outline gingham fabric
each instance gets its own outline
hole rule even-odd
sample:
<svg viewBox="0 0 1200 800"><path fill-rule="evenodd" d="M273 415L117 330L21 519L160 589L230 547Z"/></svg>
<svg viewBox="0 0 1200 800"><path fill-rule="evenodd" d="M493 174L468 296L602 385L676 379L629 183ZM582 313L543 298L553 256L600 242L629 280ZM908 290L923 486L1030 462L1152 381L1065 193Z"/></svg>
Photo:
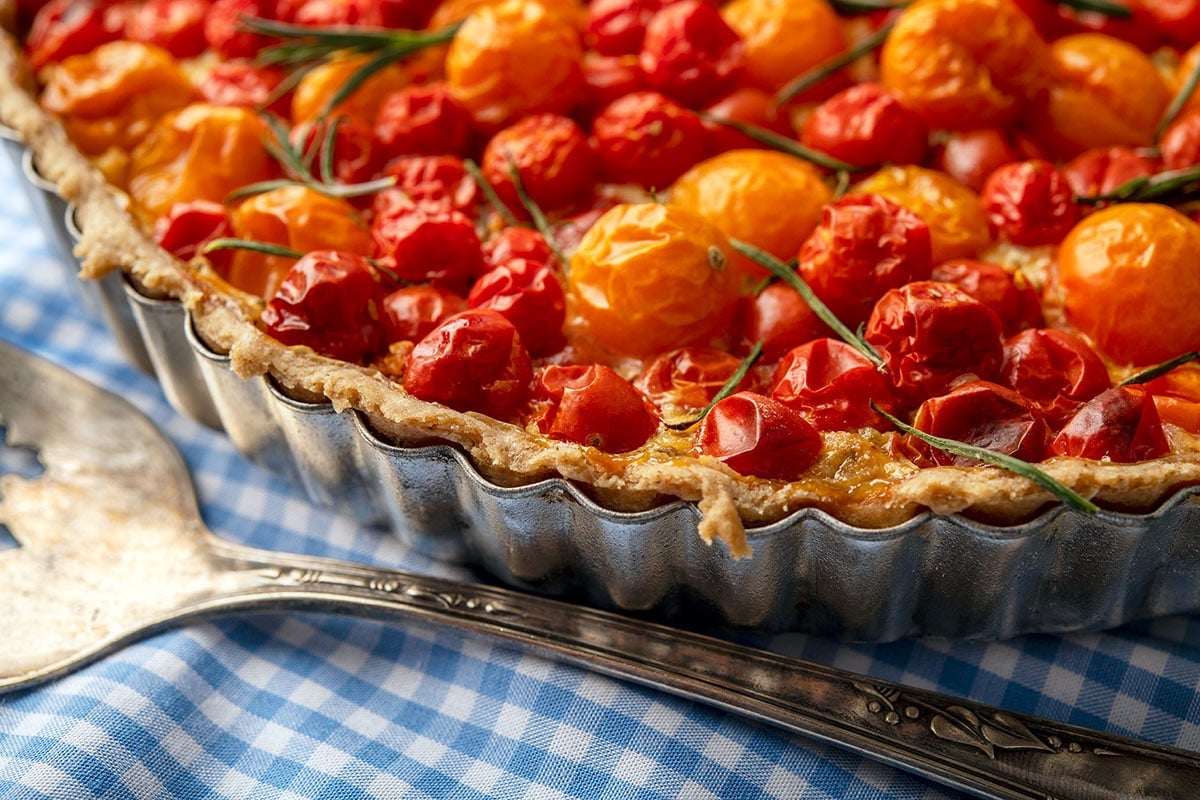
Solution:
<svg viewBox="0 0 1200 800"><path fill-rule="evenodd" d="M225 619L162 633L46 686L0 696L0 798L568 798L620 800L662 798L870 798L934 800L962 795L838 749L823 746L723 712L445 629L300 613ZM126 362L103 324L80 303L72 281L34 220L11 163L0 160L0 337L40 353L133 400L174 440L192 469L205 520L219 535L256 546L366 561L443 575L469 577L467 571L410 553L388 536L311 505L297 488L243 461L221 436L172 412L155 383ZM1174 617L1098 634L1028 637L997 643L906 641L880 646L849 645L802 635L776 636L756 644L815 661L1030 713L1200 751L1200 618Z"/></svg>

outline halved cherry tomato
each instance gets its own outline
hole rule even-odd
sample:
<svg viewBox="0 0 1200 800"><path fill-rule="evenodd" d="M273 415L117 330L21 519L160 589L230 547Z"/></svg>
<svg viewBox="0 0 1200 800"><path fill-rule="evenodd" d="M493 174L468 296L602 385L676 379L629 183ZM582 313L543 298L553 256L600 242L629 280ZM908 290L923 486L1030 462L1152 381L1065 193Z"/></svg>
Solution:
<svg viewBox="0 0 1200 800"><path fill-rule="evenodd" d="M696 439L696 450L699 455L716 458L740 474L780 480L795 480L810 469L819 456L823 442L820 432L797 412L770 398L750 392L738 392L717 403L702 420Z"/></svg>
<svg viewBox="0 0 1200 800"><path fill-rule="evenodd" d="M1029 329L1008 339L1005 344L1005 356L997 380L1038 405L1052 425L1060 425L1084 403L1111 387L1111 380L1103 361L1084 341L1066 332L1052 329Z"/></svg>
<svg viewBox="0 0 1200 800"><path fill-rule="evenodd" d="M551 365L539 370L530 405L535 409L534 422L541 432L554 439L572 442L612 453L628 452L641 446L658 430L659 420L648 400L633 386L607 366L594 364L565 366Z"/></svg>
<svg viewBox="0 0 1200 800"><path fill-rule="evenodd" d="M476 411L500 420L512 420L529 396L533 372L529 356L515 327L503 315L489 309L471 309L447 318L415 346L408 358L403 383L409 393L420 399L443 404L460 411Z"/></svg>
<svg viewBox="0 0 1200 800"><path fill-rule="evenodd" d="M475 283L467 297L467 305L472 308L489 308L502 314L514 324L532 356L548 355L561 349L564 344L565 298L562 286L557 276L546 264L515 257L486 272Z"/></svg>
<svg viewBox="0 0 1200 800"><path fill-rule="evenodd" d="M957 387L946 394L926 400L919 408L912 423L915 428L931 435L955 440L1030 462L1039 462L1044 459L1050 430L1040 411L1026 398L1010 389L985 380L973 380ZM907 439L904 446L915 457L914 461L922 466L939 465L978 466L980 461L942 451L912 437Z"/></svg>
<svg viewBox="0 0 1200 800"><path fill-rule="evenodd" d="M354 363L366 362L382 346L383 326L380 320L380 308L383 298L379 275L361 255L331 251L314 251L295 262L261 314L261 322L265 330L274 338L287 345L305 345L325 356Z"/></svg>
<svg viewBox="0 0 1200 800"><path fill-rule="evenodd" d="M1149 393L1138 387L1116 386L1102 393L1080 408L1051 442L1051 451L1056 455L1129 463L1157 458L1167 454L1170 450L1153 399Z"/></svg>
<svg viewBox="0 0 1200 800"><path fill-rule="evenodd" d="M772 398L797 411L821 430L853 430L870 427L882 430L889 427L888 423L871 408L871 404L890 412L894 407L892 395L884 377L866 357L846 342L822 337L795 348L782 357L775 371L770 394Z"/></svg>

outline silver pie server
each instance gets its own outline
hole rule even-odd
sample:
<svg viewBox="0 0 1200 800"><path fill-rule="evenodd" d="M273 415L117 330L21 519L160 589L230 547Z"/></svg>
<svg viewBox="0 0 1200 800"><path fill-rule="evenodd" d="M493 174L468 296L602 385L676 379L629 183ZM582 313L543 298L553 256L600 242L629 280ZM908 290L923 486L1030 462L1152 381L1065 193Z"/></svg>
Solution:
<svg viewBox="0 0 1200 800"><path fill-rule="evenodd" d="M535 652L706 703L836 745L982 797L1033 800L1089 800L1105 798L1196 798L1200 792L1200 754L1159 746L890 683L676 629L496 587L469 584L352 563L257 550L221 540L206 529L199 515L188 470L173 446L148 418L126 401L16 347L0 341L0 418L10 447L33 447L45 471L33 478L14 471L0 477L0 518L21 546L0 551L0 691L13 691L53 679L156 630L218 615L290 609L413 619L497 637Z"/></svg>

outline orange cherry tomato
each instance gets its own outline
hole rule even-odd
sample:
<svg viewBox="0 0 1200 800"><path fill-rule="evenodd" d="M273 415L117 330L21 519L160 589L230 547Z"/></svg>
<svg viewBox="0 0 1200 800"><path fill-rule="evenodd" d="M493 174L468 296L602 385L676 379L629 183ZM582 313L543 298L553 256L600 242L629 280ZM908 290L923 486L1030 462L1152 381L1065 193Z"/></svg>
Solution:
<svg viewBox="0 0 1200 800"><path fill-rule="evenodd" d="M46 111L62 116L68 136L86 154L97 155L112 147L131 150L163 115L187 105L195 96L195 92L177 61L166 51L156 46L126 41L116 41L101 46L90 53L68 57L53 73L40 99Z"/></svg>
<svg viewBox="0 0 1200 800"><path fill-rule="evenodd" d="M786 261L794 256L800 246L821 220L822 210L833 195L816 167L778 151L748 149L729 151L696 164L673 184L670 191L670 203L694 212L722 230L729 237L747 242ZM760 267L739 254L733 261L746 277L757 280L768 274Z"/></svg>
<svg viewBox="0 0 1200 800"><path fill-rule="evenodd" d="M466 18L450 45L445 64L446 78L451 95L470 112L477 125L493 131L523 115L540 112L564 113L575 103L583 85L582 64L583 51L578 29L534 0L506 0L496 6L483 6Z"/></svg>
<svg viewBox="0 0 1200 800"><path fill-rule="evenodd" d="M1122 145L1139 146L1152 144L1156 127L1171 99L1171 92L1151 59L1131 44L1100 34L1077 34L1056 41L1051 48L1055 78L1048 91L1032 103L1029 126L1036 139L1053 154L1069 159L1087 149Z"/></svg>
<svg viewBox="0 0 1200 800"><path fill-rule="evenodd" d="M392 93L402 90L410 84L410 76L401 65L393 63L376 72L347 97L327 112L325 107L341 89L349 78L369 60L371 56L351 56L322 64L308 71L296 86L292 99L291 118L293 123L297 124L323 116L348 116L357 119L372 127L384 102Z"/></svg>
<svg viewBox="0 0 1200 800"><path fill-rule="evenodd" d="M696 213L678 206L647 203L615 206L600 217L584 236L571 259L567 285L568 324L578 334L621 356L648 356L689 344L706 344L727 331L738 299L739 274L728 265L730 249L726 236Z"/></svg>
<svg viewBox="0 0 1200 800"><path fill-rule="evenodd" d="M366 256L371 252L372 242L369 232L357 219L354 209L346 201L325 196L305 187L293 186L273 190L247 199L231 210L230 220L234 237L283 246L303 253L319 250L332 250ZM295 262L288 258L243 250L236 250L226 280L244 291L264 297L273 295Z"/></svg>
<svg viewBox="0 0 1200 800"><path fill-rule="evenodd" d="M910 165L885 167L855 186L856 193L876 193L884 196L918 215L930 228L932 248L932 263L937 263L954 258L973 256L988 244L991 238L987 218L978 195L946 174L925 168Z"/></svg>
<svg viewBox="0 0 1200 800"><path fill-rule="evenodd" d="M840 54L846 49L847 43L840 19L826 0L732 0L720 10L729 26L742 38L746 75L751 84L765 91L774 93L796 77Z"/></svg>
<svg viewBox="0 0 1200 800"><path fill-rule="evenodd" d="M1059 250L1056 279L1051 296L1061 305L1067 322L1089 338L1099 352L1120 365L1149 366L1200 347L1200 270L1195 269L1195 254L1200 251L1200 225L1165 205L1129 203L1105 208L1083 219L1065 238Z"/></svg>
<svg viewBox="0 0 1200 800"><path fill-rule="evenodd" d="M277 166L263 147L267 126L253 110L239 107L225 107L199 103L189 106L162 119L132 153L128 175L128 190L140 211L154 217L162 215L176 202L201 199L222 202L229 193L240 187L277 176Z"/></svg>
<svg viewBox="0 0 1200 800"><path fill-rule="evenodd" d="M956 129L1001 125L1015 117L1023 102L1045 86L1049 75L1049 50L1030 20L1010 0L918 0L901 14L881 51L880 70L882 82L922 116L932 128Z"/></svg>

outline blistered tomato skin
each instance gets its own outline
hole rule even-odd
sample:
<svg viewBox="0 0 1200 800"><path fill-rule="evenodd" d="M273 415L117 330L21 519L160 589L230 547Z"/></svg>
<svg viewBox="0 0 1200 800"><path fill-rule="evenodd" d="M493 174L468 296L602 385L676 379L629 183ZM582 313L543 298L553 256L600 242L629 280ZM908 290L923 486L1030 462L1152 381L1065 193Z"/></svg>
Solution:
<svg viewBox="0 0 1200 800"><path fill-rule="evenodd" d="M1171 170L1184 169L1200 163L1200 109L1193 109L1182 114L1165 130L1158 143L1164 167Z"/></svg>
<svg viewBox="0 0 1200 800"><path fill-rule="evenodd" d="M974 380L960 386L946 394L926 400L914 416L913 427L932 435L955 440L1034 463L1042 461L1045 457L1050 430L1038 409L1028 400L1012 390L988 381ZM977 466L981 462L934 448L913 438L905 443L916 457L917 463L925 466L936 465Z"/></svg>
<svg viewBox="0 0 1200 800"><path fill-rule="evenodd" d="M697 116L658 92L645 91L626 95L614 101L596 116L592 125L592 143L606 177L613 182L639 185L652 190L664 190L705 155L708 147L705 129Z"/></svg>
<svg viewBox="0 0 1200 800"><path fill-rule="evenodd" d="M334 251L314 251L295 262L278 289L268 302L261 316L261 322L267 333L285 345L302 345L330 358L356 363L367 361L381 346L384 333L379 311L383 298L382 289L376 272L362 256Z"/></svg>
<svg viewBox="0 0 1200 800"><path fill-rule="evenodd" d="M568 316L576 331L617 355L648 356L688 344L705 344L726 331L733 316L738 297L740 278L728 263L729 243L723 234L697 214L675 206L649 203L617 206L605 213L585 235L572 257L568 277Z"/></svg>
<svg viewBox="0 0 1200 800"><path fill-rule="evenodd" d="M742 341L748 347L759 341L763 342L763 363L768 364L776 362L788 351L811 340L830 335L828 327L816 315L800 295L791 287L781 282L771 284L755 295L744 297L740 299L735 325Z"/></svg>
<svg viewBox="0 0 1200 800"><path fill-rule="evenodd" d="M759 89L773 94L793 79L843 52L848 47L841 22L831 6L824 0L733 0L721 7L721 13L743 42L746 76L749 83ZM822 90L827 81L799 98L806 99Z"/></svg>
<svg viewBox="0 0 1200 800"><path fill-rule="evenodd" d="M1052 164L1043 160L1031 160L1003 165L991 174L984 185L981 198L992 230L1000 236L1016 244L1031 247L1058 243L1082 217L1081 208L1073 201L1073 192L1067 178Z"/></svg>
<svg viewBox="0 0 1200 800"><path fill-rule="evenodd" d="M407 155L453 155L466 154L472 142L473 132L471 116L450 94L444 82L439 81L427 84L408 86L384 97L373 123L374 136L383 154L389 158Z"/></svg>
<svg viewBox="0 0 1200 800"><path fill-rule="evenodd" d="M514 324L532 356L548 355L561 349L564 344L565 298L562 286L557 276L546 264L519 258L514 258L488 271L476 281L467 297L467 305L472 308L489 308L502 314Z"/></svg>
<svg viewBox="0 0 1200 800"><path fill-rule="evenodd" d="M716 458L740 474L779 480L795 480L811 468L819 456L822 445L821 433L798 413L770 398L750 392L738 392L717 403L701 422L696 441L697 454Z"/></svg>
<svg viewBox="0 0 1200 800"><path fill-rule="evenodd" d="M153 234L156 244L186 262L200 254L205 244L214 239L229 236L231 232L227 211L222 204L203 200L175 203L165 215L156 221ZM207 255L209 259L219 271L223 266L227 267L233 253L219 250Z"/></svg>
<svg viewBox="0 0 1200 800"><path fill-rule="evenodd" d="M374 244L374 256L402 280L418 283L429 282L458 293L465 293L484 267L481 245L473 223L466 215L443 205L426 202L415 202L392 194L388 202L376 201L376 215L370 231Z"/></svg>
<svg viewBox="0 0 1200 800"><path fill-rule="evenodd" d="M1082 220L1064 240L1059 249L1055 283L1050 288L1051 296L1062 305L1066 322L1087 337L1101 354L1118 365L1151 366L1200 347L1200 270L1195 269L1195 254L1200 251L1200 225L1166 205L1125 203L1095 212Z"/></svg>
<svg viewBox="0 0 1200 800"><path fill-rule="evenodd" d="M549 264L554 257L553 252L541 233L532 228L520 227L506 227L483 243L483 255L488 268L495 268L513 259L524 259L539 264Z"/></svg>
<svg viewBox="0 0 1200 800"><path fill-rule="evenodd" d="M603 56L636 55L641 49L647 26L653 17L664 5L663 0L596 0L588 4L585 40L589 47Z"/></svg>
<svg viewBox="0 0 1200 800"><path fill-rule="evenodd" d="M741 365L741 360L726 352L708 347L686 347L661 354L645 367L634 383L649 399L663 409L685 409L695 412L707 406ZM750 390L754 379L748 374L738 383L737 390Z"/></svg>
<svg viewBox="0 0 1200 800"><path fill-rule="evenodd" d="M1010 273L996 264L968 259L954 259L937 265L931 271L930 280L953 283L992 310L1000 319L1007 334L1013 334L1028 328L1042 327L1044 323L1040 294L1021 273Z"/></svg>
<svg viewBox="0 0 1200 800"><path fill-rule="evenodd" d="M736 87L743 63L742 41L721 16L715 5L705 0L675 0L658 11L649 21L639 57L639 63L652 87L690 107L702 106Z"/></svg>
<svg viewBox="0 0 1200 800"><path fill-rule="evenodd" d="M856 194L845 196L825 206L821 222L799 250L798 271L814 292L841 320L852 328L865 321L877 300L887 291L915 281L929 279L931 264L931 240L929 228L917 215L880 195Z"/></svg>
<svg viewBox="0 0 1200 800"><path fill-rule="evenodd" d="M893 93L876 83L861 83L840 92L817 107L805 122L800 135L803 144L853 166L866 167L884 164L920 164L929 149L929 133L925 124L916 113L901 103Z"/></svg>
<svg viewBox="0 0 1200 800"><path fill-rule="evenodd" d="M993 378L1003 359L1002 323L992 311L953 284L925 281L891 290L879 300L866 323L865 338L880 353L887 374L900 399L914 405L928 398L946 393L954 382L966 373L985 379Z"/></svg>
<svg viewBox="0 0 1200 800"><path fill-rule="evenodd" d="M466 300L455 293L429 285L402 286L385 296L382 303L382 319L387 343L405 341L418 342L448 317L466 310Z"/></svg>
<svg viewBox="0 0 1200 800"><path fill-rule="evenodd" d="M240 106L255 108L267 106L285 76L282 70L267 66L260 66L247 59L218 62L211 67L197 85L197 89L204 101L217 105ZM285 93L282 97L270 103L269 110L282 117L289 116L291 99L290 93Z"/></svg>
<svg viewBox="0 0 1200 800"><path fill-rule="evenodd" d="M379 152L369 125L355 118L342 117L337 119L333 132L332 155L332 173L336 181L347 184L361 183L373 179L379 171L383 158ZM329 129L335 122L327 119L314 119L295 126L290 133L289 138L294 148L301 152L317 152L329 135ZM317 179L321 178L321 166L315 158L309 172ZM369 204L369 197L354 198L356 203Z"/></svg>
<svg viewBox="0 0 1200 800"><path fill-rule="evenodd" d="M1111 147L1090 149L1078 155L1063 166L1062 170L1076 196L1089 197L1108 194L1129 181L1152 175L1159 170L1155 161L1128 147Z"/></svg>
<svg viewBox="0 0 1200 800"><path fill-rule="evenodd" d="M485 147L480 168L485 178L508 208L519 217L528 216L510 172L514 168L528 197L545 212L550 213L564 209L586 197L593 190L597 171L597 160L582 129L571 119L557 114L539 114L526 117L497 133Z"/></svg>
<svg viewBox="0 0 1200 800"><path fill-rule="evenodd" d="M462 312L445 320L416 345L408 358L404 378L404 387L412 395L423 400L440 403L459 411L475 411L502 420L512 420L528 398L533 374L531 361L515 327L500 313L486 309L474 309Z"/></svg>
<svg viewBox="0 0 1200 800"><path fill-rule="evenodd" d="M406 156L395 159L384 168L383 174L388 177L395 177L397 181L394 189L399 191L386 190L377 195L384 203L394 199L401 203L406 199L417 202L428 202L444 206L471 215L480 200L480 192L477 184L467 171L463 160L455 156Z"/></svg>
<svg viewBox="0 0 1200 800"><path fill-rule="evenodd" d="M1080 408L1051 442L1050 449L1054 455L1067 456L1124 463L1130 463L1158 458L1170 452L1153 399L1150 394L1137 387L1118 386L1105 391Z"/></svg>
<svg viewBox="0 0 1200 800"><path fill-rule="evenodd" d="M871 404L890 412L894 406L892 394L883 376L867 358L848 344L839 340L823 338L806 343L788 352L779 363L774 374L770 396L801 414L821 430L855 430L866 427L883 430L889 427L888 423L871 408Z"/></svg>
<svg viewBox="0 0 1200 800"><path fill-rule="evenodd" d="M997 380L1036 404L1053 425L1060 425L1083 404L1110 387L1111 381L1105 365L1098 356L1084 341L1066 332L1052 329L1029 329L1006 340L1004 358Z"/></svg>
<svg viewBox="0 0 1200 800"><path fill-rule="evenodd" d="M538 411L535 422L539 430L551 438L596 448L609 453L624 453L640 447L658 430L659 420L647 399L635 388L606 365L592 365L548 366L539 371L530 404Z"/></svg>

